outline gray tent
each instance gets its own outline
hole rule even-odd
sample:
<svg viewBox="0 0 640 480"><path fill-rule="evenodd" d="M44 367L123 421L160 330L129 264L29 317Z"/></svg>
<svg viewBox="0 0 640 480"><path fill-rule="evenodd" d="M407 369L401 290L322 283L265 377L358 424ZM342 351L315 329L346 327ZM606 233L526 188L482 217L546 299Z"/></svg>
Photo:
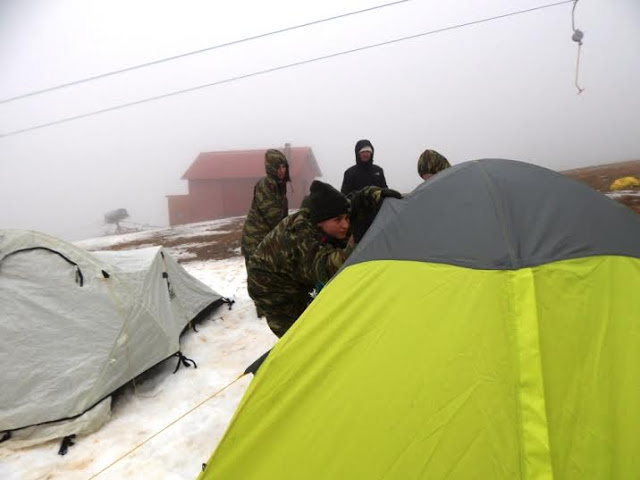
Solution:
<svg viewBox="0 0 640 480"><path fill-rule="evenodd" d="M638 217L630 210L584 184L547 169L523 162L499 159L484 159L462 163L443 171L419 186L403 201L385 202L375 221L345 266L369 260L408 260L451 264L463 267L486 269L515 269L586 256L631 254L640 257ZM384 242L378 239L384 234Z"/></svg>
<svg viewBox="0 0 640 480"><path fill-rule="evenodd" d="M0 432L76 418L91 409L128 381L179 351L179 336L186 326L201 312L226 301L220 295L190 275L160 247L126 251L87 252L67 242L37 232L16 230L0 230L0 362L4 366L0 375Z"/></svg>

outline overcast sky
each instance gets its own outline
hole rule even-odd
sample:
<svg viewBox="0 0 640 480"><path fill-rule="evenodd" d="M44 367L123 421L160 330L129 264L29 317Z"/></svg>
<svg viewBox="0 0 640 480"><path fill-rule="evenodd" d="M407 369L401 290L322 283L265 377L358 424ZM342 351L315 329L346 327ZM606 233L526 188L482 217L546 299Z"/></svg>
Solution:
<svg viewBox="0 0 640 480"><path fill-rule="evenodd" d="M585 32L579 82L586 90L577 96L574 81L578 45L571 41L571 3L425 36L252 77L19 134L1 136L14 131L179 90L361 47L553 3L549 0L413 0L353 16L220 49L19 100L0 103L0 228L31 228L73 240L98 235L105 211L126 207L135 222L162 225L168 224L166 195L187 193L187 182L179 179L200 151L279 147L286 142L312 147L327 181L339 188L344 170L354 163L353 145L360 138L369 138L375 146L375 162L383 167L390 187L410 192L418 183L416 160L424 148L436 148L454 164L483 157L513 158L556 169L640 159L640 27L640 2L636 0L579 0L576 10L576 26ZM0 0L0 100L80 79L381 4L390 0L299 2L289 1L41 0Z"/></svg>

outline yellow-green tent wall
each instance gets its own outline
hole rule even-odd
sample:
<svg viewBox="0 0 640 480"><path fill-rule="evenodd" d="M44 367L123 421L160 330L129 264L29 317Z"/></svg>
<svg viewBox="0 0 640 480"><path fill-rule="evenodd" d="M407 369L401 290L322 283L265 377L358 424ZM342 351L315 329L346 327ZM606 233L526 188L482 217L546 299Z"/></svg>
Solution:
<svg viewBox="0 0 640 480"><path fill-rule="evenodd" d="M386 199L375 220L342 269L273 349L246 393L226 433L202 475L202 479L640 479L640 458L636 439L640 431L640 222L635 214L596 191L555 172L528 163L497 159L483 159L452 166L421 185L403 199Z"/></svg>
<svg viewBox="0 0 640 480"><path fill-rule="evenodd" d="M204 479L326 479L553 478L557 479L640 478L640 456L636 455L640 428L640 308L640 260L621 256L594 256L515 270L480 270L448 265L405 261L371 261L350 266L331 282L269 356L249 388L229 428L200 478Z"/></svg>

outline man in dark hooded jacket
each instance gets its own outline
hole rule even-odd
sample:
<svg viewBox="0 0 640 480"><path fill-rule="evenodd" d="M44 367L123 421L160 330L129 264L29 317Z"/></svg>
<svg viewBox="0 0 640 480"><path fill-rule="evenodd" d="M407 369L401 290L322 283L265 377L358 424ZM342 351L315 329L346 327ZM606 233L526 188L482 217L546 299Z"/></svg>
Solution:
<svg viewBox="0 0 640 480"><path fill-rule="evenodd" d="M355 149L356 164L345 171L341 191L344 195L348 195L353 192L368 186L375 186L387 189L387 185L383 169L378 166L373 164L374 156L374 150L373 146L369 140L363 139L356 142Z"/></svg>
<svg viewBox="0 0 640 480"><path fill-rule="evenodd" d="M265 164L266 176L257 182L254 188L252 204L245 221L241 242L241 250L246 262L260 242L288 213L288 202L286 194L286 182L290 181L288 161L281 151L274 149L268 149L265 154Z"/></svg>

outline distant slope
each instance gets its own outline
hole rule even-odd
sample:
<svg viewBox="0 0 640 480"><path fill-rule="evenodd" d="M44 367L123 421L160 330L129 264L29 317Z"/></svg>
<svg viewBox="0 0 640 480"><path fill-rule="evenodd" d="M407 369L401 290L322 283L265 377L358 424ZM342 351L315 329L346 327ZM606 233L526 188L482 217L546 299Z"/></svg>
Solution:
<svg viewBox="0 0 640 480"><path fill-rule="evenodd" d="M617 201L629 207L637 213L640 213L640 190L610 193L610 186L612 182L618 178L628 176L634 176L640 179L640 160L600 165L569 170L560 172L574 179L587 184L599 191L606 194Z"/></svg>
<svg viewBox="0 0 640 480"><path fill-rule="evenodd" d="M240 241L245 217L233 217L218 220L136 232L102 237L75 242L74 244L89 251L102 250L126 250L142 248L153 246L162 246L180 263L198 261L217 260L240 256Z"/></svg>
<svg viewBox="0 0 640 480"><path fill-rule="evenodd" d="M640 160L593 166L576 169L568 170L560 172L570 177L587 184L599 191L604 193L609 192L609 188L611 184L615 179L626 176L633 176L640 177Z"/></svg>

